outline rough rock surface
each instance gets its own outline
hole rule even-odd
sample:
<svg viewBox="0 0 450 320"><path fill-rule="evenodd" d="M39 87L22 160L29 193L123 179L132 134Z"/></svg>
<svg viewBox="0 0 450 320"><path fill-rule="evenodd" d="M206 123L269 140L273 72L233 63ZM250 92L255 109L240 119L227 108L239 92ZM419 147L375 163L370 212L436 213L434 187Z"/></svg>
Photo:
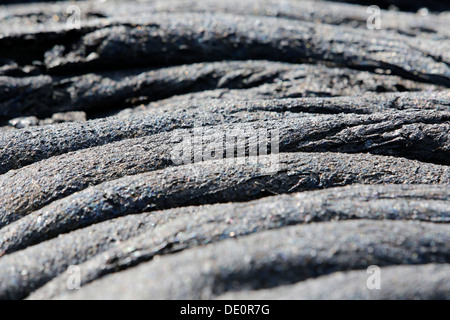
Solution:
<svg viewBox="0 0 450 320"><path fill-rule="evenodd" d="M113 272L119 268L123 269L127 265L135 265L142 261L148 261L154 256L156 251L162 248L167 252L176 252L181 244L188 247L193 247L200 243L206 244L271 229L276 229L295 224L305 224L338 220L368 219L381 220L414 220L447 224L450 220L450 212L445 200L450 196L450 188L439 185L393 185L388 187L365 185L356 186L270 197L246 203L232 204L234 203L178 208L165 211L132 215L100 223L72 232L4 257L0 263L2 270L0 285L1 298L22 298L34 288L65 272L68 267L88 261L86 265L90 265L89 273L84 267L83 283L89 283L105 274ZM170 247L165 243L177 241L177 246ZM28 270L26 276L20 275L23 269ZM134 247L133 253L128 251L128 247ZM420 200L410 201L412 197ZM43 269L40 265L48 265Z"/></svg>
<svg viewBox="0 0 450 320"><path fill-rule="evenodd" d="M226 240L217 244L190 250L143 264L133 269L107 276L102 279L86 285L82 291L62 293L56 298L67 298L84 299L95 298L100 291L105 298L160 299L209 299L230 291L270 288L328 274L332 272L364 268L368 264L383 267L399 264L447 263L449 258L449 226L406 222L353 222L336 222L290 227L279 230L263 232L240 239ZM431 238L440 239L434 242ZM443 295L447 293L443 287Z"/></svg>
<svg viewBox="0 0 450 320"><path fill-rule="evenodd" d="M0 299L450 299L450 7L446 1L284 0L197 0L139 0L75 1L5 0L0 7ZM381 30L368 29L368 5L380 5ZM381 290L368 290L369 266L382 268ZM74 267L79 271L81 290L73 290L67 285Z"/></svg>

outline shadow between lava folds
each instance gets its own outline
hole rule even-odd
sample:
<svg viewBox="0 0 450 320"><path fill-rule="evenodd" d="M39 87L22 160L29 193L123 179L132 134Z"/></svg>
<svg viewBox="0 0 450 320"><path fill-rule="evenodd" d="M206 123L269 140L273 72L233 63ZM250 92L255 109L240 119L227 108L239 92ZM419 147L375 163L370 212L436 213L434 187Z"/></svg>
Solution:
<svg viewBox="0 0 450 320"><path fill-rule="evenodd" d="M292 96L311 97L358 96L368 92L431 91L435 92L444 88L437 86L403 79L397 76L376 74L344 68L332 68L320 65L282 63L266 61L225 61L227 62L203 63L150 70L127 70L103 73L91 73L79 76L61 77L44 75L21 77L0 77L0 119L8 120L17 117L35 116L41 118L49 117L57 112L81 111L86 112L90 118L111 115L125 108L184 94L220 89L225 94L230 90L239 90L242 100L253 94L255 98L283 98Z"/></svg>

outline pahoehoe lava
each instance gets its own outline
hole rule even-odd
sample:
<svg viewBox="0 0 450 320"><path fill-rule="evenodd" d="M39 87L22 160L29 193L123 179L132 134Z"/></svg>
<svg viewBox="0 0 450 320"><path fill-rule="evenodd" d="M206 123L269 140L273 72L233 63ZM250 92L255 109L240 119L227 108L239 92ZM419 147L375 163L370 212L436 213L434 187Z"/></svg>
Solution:
<svg viewBox="0 0 450 320"><path fill-rule="evenodd" d="M141 0L71 1L5 0L0 6L0 299L253 299L450 299L450 29L450 7L446 1L362 0L195 0ZM368 267L376 265L382 269L382 290L367 290ZM71 290L67 285L69 267L79 267L81 290ZM370 29L369 5L380 6L381 29ZM79 7L79 26L73 26L75 12L69 6Z"/></svg>

